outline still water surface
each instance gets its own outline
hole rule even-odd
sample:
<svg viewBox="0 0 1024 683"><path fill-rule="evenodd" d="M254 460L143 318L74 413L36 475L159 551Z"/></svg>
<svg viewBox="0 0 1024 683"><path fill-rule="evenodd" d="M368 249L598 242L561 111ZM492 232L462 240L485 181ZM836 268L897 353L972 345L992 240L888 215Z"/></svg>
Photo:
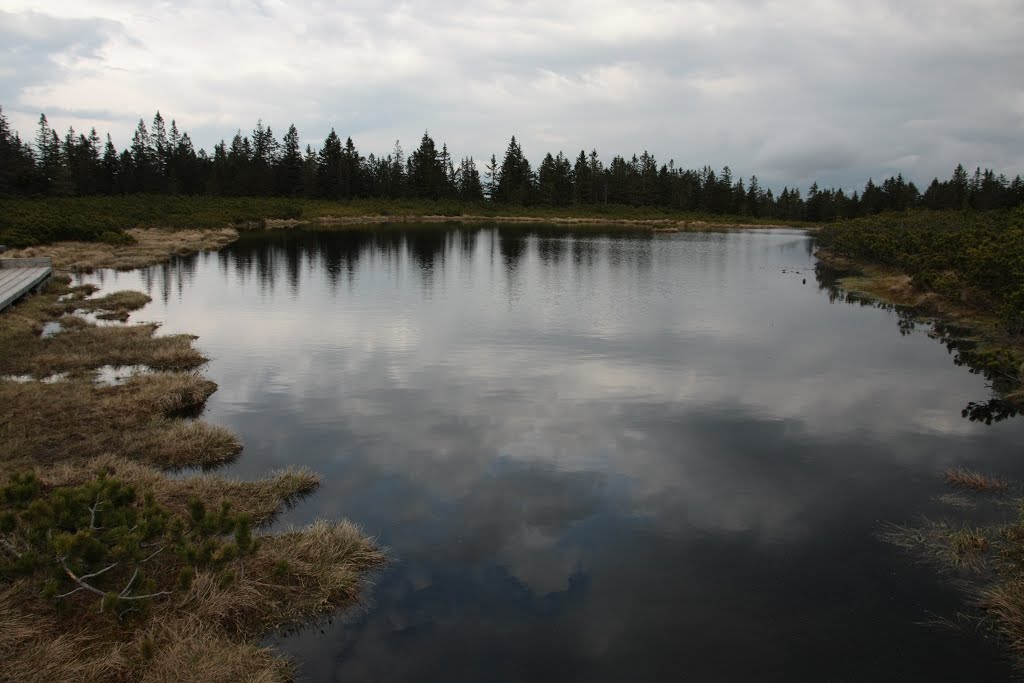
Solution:
<svg viewBox="0 0 1024 683"><path fill-rule="evenodd" d="M87 278L110 290L144 288L155 301L132 319L162 321L166 332L194 332L219 388L204 417L239 431L247 449L227 473L252 478L286 465L306 465L324 476L320 492L283 516L282 525L349 516L390 550L394 566L376 576L367 609L323 627L273 641L302 662L302 674L310 681L935 680L1005 680L1011 671L992 642L925 623L953 617L962 602L953 587L873 535L880 521L950 514L937 500L944 468L958 464L1024 477L1022 420L985 427L959 417L965 403L989 397L983 379L953 365L946 349L920 328L901 335L895 312L834 301L814 277L811 237L796 231L645 234L507 227L420 227L246 235L223 251L129 273L101 272Z"/></svg>

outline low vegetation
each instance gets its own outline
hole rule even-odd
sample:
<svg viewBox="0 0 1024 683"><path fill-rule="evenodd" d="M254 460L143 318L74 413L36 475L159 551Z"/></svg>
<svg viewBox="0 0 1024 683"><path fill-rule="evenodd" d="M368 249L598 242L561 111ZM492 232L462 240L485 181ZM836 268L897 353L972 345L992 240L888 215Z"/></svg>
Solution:
<svg viewBox="0 0 1024 683"><path fill-rule="evenodd" d="M829 225L821 229L817 235L820 244L832 256L896 269L907 276L914 292L938 294L952 304L969 307L994 317L1008 334L1024 334L1024 208L1010 211L961 212L917 211L887 214Z"/></svg>
<svg viewBox="0 0 1024 683"><path fill-rule="evenodd" d="M613 222L648 229L668 223L674 226L690 223L749 225L774 225L777 219L675 210L663 207L632 207L627 205L599 204L568 207L506 205L479 201L412 199L360 199L343 201L311 198L151 195L26 198L4 200L4 210L0 215L0 244L24 248L7 255L54 257L57 267L73 270L104 267L131 268L167 260L171 255L218 248L236 238L235 228L252 228L299 223L337 224L413 220L539 220L570 223Z"/></svg>
<svg viewBox="0 0 1024 683"><path fill-rule="evenodd" d="M13 258L50 257L56 269L73 272L88 272L98 268L133 269L165 262L174 256L185 256L201 251L216 250L238 239L238 232L233 228L192 229L132 228L117 233L117 238L104 241L86 241L91 235L83 234L67 241L41 242L36 246L10 250L5 256Z"/></svg>
<svg viewBox="0 0 1024 683"><path fill-rule="evenodd" d="M263 634L359 603L365 573L384 564L382 552L352 524L324 522L271 535L265 528L281 511L315 490L320 480L311 471L291 469L254 481L240 481L211 473L168 477L168 470L215 467L238 456L242 445L232 431L194 419L217 386L193 370L206 361L192 346L193 336L156 336L156 325L96 324L85 316L121 322L150 299L143 294L124 291L96 298L91 287L72 287L67 277L57 277L38 295L23 300L0 315L0 393L0 643L0 681L288 681L294 676L294 665L259 644ZM114 385L99 383L96 371L105 365L138 367L139 372Z"/></svg>
<svg viewBox="0 0 1024 683"><path fill-rule="evenodd" d="M946 471L944 476L947 483L952 486L982 492L1002 492L1007 490L1008 485L1004 480L985 475L974 471L961 468L954 468Z"/></svg>
<svg viewBox="0 0 1024 683"><path fill-rule="evenodd" d="M0 402L6 407L0 415L0 434L5 444L0 463L6 466L50 465L61 462L83 463L107 453L114 453L164 469L221 465L234 459L243 447L233 433L221 427L176 416L181 412L199 407L217 386L194 375L172 373L134 377L119 386L100 386L87 379L51 382L0 382Z"/></svg>
<svg viewBox="0 0 1024 683"><path fill-rule="evenodd" d="M947 482L963 490L971 499L971 506L957 504L959 520L924 521L915 525L884 524L879 533L882 540L904 548L951 576L965 591L971 605L978 610L969 623L998 634L1006 645L1019 669L1024 673L1024 499L1019 498L1019 488L995 477L964 469L955 469L946 473ZM985 509L985 518L1001 520L974 525L963 519L966 510Z"/></svg>
<svg viewBox="0 0 1024 683"><path fill-rule="evenodd" d="M892 213L825 226L816 234L822 250L817 253L823 266L839 275L838 285L849 291L859 292L912 309L916 314L937 318L944 328L938 332L956 354L956 362L986 376L997 393L996 404L972 404L964 411L968 416L988 422L1018 413L1024 404L1024 208L1005 211L969 212L937 212L921 211Z"/></svg>
<svg viewBox="0 0 1024 683"><path fill-rule="evenodd" d="M191 370L206 362L206 358L192 347L193 336L188 335L156 336L157 325L100 326L76 313L95 313L98 318L124 320L132 309L148 303L150 297L136 292L120 292L94 299L87 298L95 290L89 286L71 287L69 277L55 277L48 283L46 296L32 297L4 313L0 327L0 375L30 375L40 378L59 373L85 373L102 366L123 366L142 365L161 370ZM45 323L56 323L60 329L55 334L41 336Z"/></svg>

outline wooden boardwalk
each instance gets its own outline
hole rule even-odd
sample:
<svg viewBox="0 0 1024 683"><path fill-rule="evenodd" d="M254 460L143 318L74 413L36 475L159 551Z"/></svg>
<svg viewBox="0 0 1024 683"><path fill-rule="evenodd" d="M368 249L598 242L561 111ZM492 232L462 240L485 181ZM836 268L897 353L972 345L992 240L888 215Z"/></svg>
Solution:
<svg viewBox="0 0 1024 683"><path fill-rule="evenodd" d="M0 312L5 309L26 293L38 287L52 275L52 260L48 258L0 259Z"/></svg>

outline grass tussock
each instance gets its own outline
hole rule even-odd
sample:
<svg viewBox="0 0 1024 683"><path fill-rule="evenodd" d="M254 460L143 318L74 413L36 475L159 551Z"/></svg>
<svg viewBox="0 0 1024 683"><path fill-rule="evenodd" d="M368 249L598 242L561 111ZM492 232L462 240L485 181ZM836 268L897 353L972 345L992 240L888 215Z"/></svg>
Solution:
<svg viewBox="0 0 1024 683"><path fill-rule="evenodd" d="M179 478L168 478L164 473L138 461L112 455L104 455L82 464L64 462L52 467L37 470L37 476L49 486L79 486L92 479L98 471L143 491L152 491L157 501L175 514L187 514L190 499L196 497L213 509L223 500L231 500L236 512L249 515L257 527L269 524L283 511L315 491L319 486L319 477L305 468L291 468L271 473L261 480L247 481L211 474L203 474Z"/></svg>
<svg viewBox="0 0 1024 683"><path fill-rule="evenodd" d="M68 376L53 382L0 380L0 621L0 681L95 681L99 682L246 681L282 682L294 679L292 664L258 642L266 632L358 604L366 572L384 564L384 554L350 523L319 522L307 528L254 536L251 529L267 526L281 511L315 490L320 479L307 470L289 469L256 481L241 481L207 473L172 479L165 470L220 465L237 457L243 445L231 431L193 419L216 388L214 383L188 370L206 362L187 335L156 337L156 325L96 326L79 313L122 322L150 299L138 292L119 292L94 299L92 286L72 287L68 278L57 276L41 295L29 297L0 315L0 375ZM48 252L64 268L130 267L168 258L168 254L219 246L238 236L233 230L201 233L131 233L132 246L56 245ZM104 366L142 366L155 369L110 387L93 382L96 370ZM80 563L75 575L65 562L89 563L82 546L118 560L101 572ZM102 589L83 587L78 580L112 582ZM44 326L58 321L61 330L43 337ZM138 517L124 518L124 505L135 505ZM161 531L153 525L173 518L175 524ZM29 529L41 519L64 520ZM30 510L22 495L37 496ZM117 543L95 540L116 533ZM185 527L193 540L183 545Z"/></svg>
<svg viewBox="0 0 1024 683"><path fill-rule="evenodd" d="M13 250L6 253L5 257L17 258L40 257L51 257L56 269L77 272L87 272L101 268L112 268L122 270L138 268L165 262L176 256L183 256L203 251L220 249L238 238L238 232L234 228L175 230L168 230L152 228L139 228L125 231L128 243L114 243L75 241L65 241Z"/></svg>
<svg viewBox="0 0 1024 683"><path fill-rule="evenodd" d="M40 378L59 373L79 373L105 366L118 367L140 365L159 370L191 370L204 364L208 359L192 346L195 337L188 335L156 336L157 324L144 324L121 327L97 326L79 318L78 320L63 319L64 328L56 334L45 338L39 338L0 361L0 372L7 374L29 374Z"/></svg>
<svg viewBox="0 0 1024 683"><path fill-rule="evenodd" d="M948 469L944 474L946 483L952 486L978 492L1005 492L1008 488L1007 482L1001 479L985 475L974 471L961 468Z"/></svg>
<svg viewBox="0 0 1024 683"><path fill-rule="evenodd" d="M257 683L276 683L293 680L293 672L290 662L278 656L270 649L250 640L239 641L227 636L220 630L207 625L197 618L182 618L163 624L154 624L144 635L133 642L141 652L145 644L153 653L144 662L138 679L140 683L231 683L238 681Z"/></svg>
<svg viewBox="0 0 1024 683"><path fill-rule="evenodd" d="M230 462L242 449L241 443L233 433L223 427L181 418L177 414L196 411L217 386L196 374L174 373L156 373L132 377L118 386L100 386L87 381L29 382L0 381L0 404L6 407L0 415L0 437L7 445L0 456L0 468L7 469L35 464L48 465L60 462L82 463L106 453L113 453L160 468L208 467Z"/></svg>
<svg viewBox="0 0 1024 683"><path fill-rule="evenodd" d="M329 522L320 520L307 527L261 537L261 547L255 557L246 560L245 575L226 587L209 575L198 578L182 604L191 614L205 622L218 624L227 631L241 636L255 635L297 624L313 616L329 613L338 606L358 603L363 586L362 574L385 564L384 554L351 522Z"/></svg>
<svg viewBox="0 0 1024 683"><path fill-rule="evenodd" d="M1015 579L1008 581L998 582L980 589L977 596L979 604L992 618L994 629L1001 637L1018 664L1024 662L1024 579Z"/></svg>
<svg viewBox="0 0 1024 683"><path fill-rule="evenodd" d="M98 367L140 365L160 370L189 370L200 366L208 360L192 345L195 337L189 335L156 336L157 324L99 326L74 313L87 312L109 320L126 320L129 314L151 301L147 295L137 292L116 292L99 298L88 298L95 290L91 286L70 287L70 279L57 277L51 280L42 294L25 299L0 315L0 375L28 375L43 377L58 373L85 373ZM58 322L61 328L57 333L46 337L41 336L45 323Z"/></svg>
<svg viewBox="0 0 1024 683"><path fill-rule="evenodd" d="M352 524L319 522L308 527L262 538L258 551L245 561L244 573L227 583L210 573L199 573L187 589L155 603L145 616L121 619L95 610L63 608L39 599L29 582L19 581L0 589L0 658L3 662L2 680L25 682L44 681L151 682L190 681L216 682L253 681L280 683L294 679L293 664L257 642L267 630L296 624L358 602L364 586L362 576L385 563L383 554Z"/></svg>
<svg viewBox="0 0 1024 683"><path fill-rule="evenodd" d="M1012 656L1016 667L1024 673L1024 500L1010 496L1011 486L1003 480L964 470L951 470L945 474L948 482L970 492L995 494L974 499L989 502L990 510L1003 510L1003 520L990 522L983 526L972 526L965 521L925 520L916 525L883 524L877 533L881 540L906 549L944 572L956 574L958 585L963 589L970 604L980 608L981 614L970 621L989 628L999 636ZM969 510L957 505L961 515L971 514ZM1014 511L1008 518L1004 513L1008 510Z"/></svg>
<svg viewBox="0 0 1024 683"><path fill-rule="evenodd" d="M977 574L983 572L988 567L986 554L992 544L988 530L943 521L925 520L915 526L884 523L877 533L878 538L887 543L906 549L944 571L966 571Z"/></svg>

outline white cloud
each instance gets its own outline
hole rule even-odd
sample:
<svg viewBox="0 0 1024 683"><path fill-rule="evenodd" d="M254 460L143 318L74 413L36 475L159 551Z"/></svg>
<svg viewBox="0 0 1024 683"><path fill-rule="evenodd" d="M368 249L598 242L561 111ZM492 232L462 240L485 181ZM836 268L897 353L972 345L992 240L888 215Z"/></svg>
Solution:
<svg viewBox="0 0 1024 683"><path fill-rule="evenodd" d="M730 165L739 176L755 173L771 185L807 185L812 178L849 187L898 170L924 183L934 175L947 176L955 163L989 165L1014 174L1024 169L1024 89L1016 71L1023 55L1024 8L1011 0L930 2L787 3L734 0L726 2L477 2L335 3L259 2L144 4L114 0L48 3L44 14L22 0L6 0L0 13L6 68L0 67L0 102L17 129L28 139L40 111L46 111L57 127L95 125L124 146L136 121L160 109L206 147L261 118L280 134L293 121L307 141L317 143L332 126L352 137L363 152L387 153L397 138L411 149L425 128L457 154L483 159L502 151L513 133L536 163L544 153L596 147L603 158L646 150L686 166Z"/></svg>

